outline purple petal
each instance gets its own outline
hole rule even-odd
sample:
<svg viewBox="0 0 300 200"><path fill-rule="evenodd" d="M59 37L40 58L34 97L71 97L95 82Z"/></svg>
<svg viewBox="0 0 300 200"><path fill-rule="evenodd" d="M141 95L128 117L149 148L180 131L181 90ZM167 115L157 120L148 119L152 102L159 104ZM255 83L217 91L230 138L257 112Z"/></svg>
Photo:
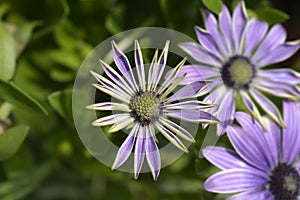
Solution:
<svg viewBox="0 0 300 200"><path fill-rule="evenodd" d="M282 142L283 148L283 158L284 162L290 164L294 162L297 155L299 155L300 149L300 134L299 136L300 130L299 126L300 112L300 104L290 101L284 101L283 106L283 108L284 122L286 126L283 130L282 138L283 144Z"/></svg>
<svg viewBox="0 0 300 200"><path fill-rule="evenodd" d="M184 144L180 141L180 139L169 130L163 126L159 123L155 123L156 128L157 128L162 135L175 146L179 149L186 153L188 153L188 151Z"/></svg>
<svg viewBox="0 0 300 200"><path fill-rule="evenodd" d="M219 60L213 55L211 54L203 48L203 47L196 43L190 42L186 43L183 43L179 44L180 49L181 48L187 53L194 59L199 62L207 65L218 66L216 67L221 66L221 64Z"/></svg>
<svg viewBox="0 0 300 200"><path fill-rule="evenodd" d="M187 74L181 83L182 84L186 85L197 81L204 81L214 77L218 77L220 76L220 72L215 68L199 65L185 65L180 72L178 76L182 76L183 74Z"/></svg>
<svg viewBox="0 0 300 200"><path fill-rule="evenodd" d="M140 127L138 133L135 144L134 161L134 175L135 179L137 179L139 175L140 171L142 167L145 156L145 127Z"/></svg>
<svg viewBox="0 0 300 200"><path fill-rule="evenodd" d="M245 49L244 54L245 56L249 56L258 45L265 36L267 32L268 28L268 24L265 22L260 21L255 18L254 18L247 24L247 28L245 32Z"/></svg>
<svg viewBox="0 0 300 200"><path fill-rule="evenodd" d="M223 170L227 169L242 168L249 168L249 165L243 161L241 157L235 152L229 149L224 148L222 147L208 146L203 149L202 152L205 158L211 162L214 165Z"/></svg>
<svg viewBox="0 0 300 200"><path fill-rule="evenodd" d="M161 167L161 162L159 150L155 141L154 142L153 134L150 127L148 126L146 126L146 135L145 148L147 161L152 173L154 181L155 180L157 180Z"/></svg>
<svg viewBox="0 0 300 200"><path fill-rule="evenodd" d="M212 54L217 56L220 59L222 59L223 55L221 53L215 40L208 32L204 30L199 27L196 27L195 29L197 37L201 45L206 49Z"/></svg>
<svg viewBox="0 0 300 200"><path fill-rule="evenodd" d="M259 145L257 145L257 139L252 135L247 132L241 128L237 126L228 126L227 129L227 134L233 146L240 156L254 167L262 170L263 171L267 171L269 168L267 164L266 160L263 154L264 149L261 149Z"/></svg>
<svg viewBox="0 0 300 200"><path fill-rule="evenodd" d="M222 77L217 77L219 78L215 78L212 82L208 82L208 84L202 89L198 92L196 96L198 97L201 96L205 95L220 88L223 88L224 91L225 86L224 88L223 82L221 78Z"/></svg>
<svg viewBox="0 0 300 200"><path fill-rule="evenodd" d="M275 48L265 56L259 61L254 63L257 69L265 66L280 62L290 57L298 50L300 46L300 42L298 41L296 42L290 43L286 43Z"/></svg>
<svg viewBox="0 0 300 200"><path fill-rule="evenodd" d="M250 93L255 100L266 113L275 121L279 124L279 125L284 126L283 121L281 117L281 115L279 111L275 105L267 98L258 91L254 89L250 88Z"/></svg>
<svg viewBox="0 0 300 200"><path fill-rule="evenodd" d="M232 49L233 45L232 30L232 22L230 14L228 9L224 4L222 6L222 10L219 16L219 22L220 28L223 33L225 41L226 41L229 52L229 53L227 54L232 55L234 54L234 50Z"/></svg>
<svg viewBox="0 0 300 200"><path fill-rule="evenodd" d="M118 151L118 152L112 167L113 170L118 168L119 167L127 160L130 155L133 148L134 143L135 139L137 133L138 125L135 125L135 126L131 131L129 135L128 135L126 139L123 143Z"/></svg>
<svg viewBox="0 0 300 200"><path fill-rule="evenodd" d="M194 97L203 87L207 85L207 83L205 82L194 82L190 84L186 86L185 86L179 90L174 94L165 100L168 102L171 102L188 98Z"/></svg>
<svg viewBox="0 0 300 200"><path fill-rule="evenodd" d="M277 81L280 82L288 82L292 84L295 84L300 83L300 74L297 72L291 69L273 69L271 70L258 70L257 73L258 76L264 78L268 78L272 77L272 79Z"/></svg>
<svg viewBox="0 0 300 200"><path fill-rule="evenodd" d="M206 180L204 184L204 188L209 191L211 192L220 193L231 193L244 191L251 190L258 188L265 185L267 183L267 179L266 177L267 175L262 172L256 170L242 169L231 169L229 170L223 171L215 174Z"/></svg>
<svg viewBox="0 0 300 200"><path fill-rule="evenodd" d="M264 189L260 190L254 190L245 192L238 194L237 194L226 199L227 200L267 200L267 198L269 194L269 190L267 189Z"/></svg>
<svg viewBox="0 0 300 200"><path fill-rule="evenodd" d="M195 142L194 137L186 130L180 126L173 122L169 120L164 118L160 118L159 121L161 123L175 133L184 139L191 142Z"/></svg>
<svg viewBox="0 0 300 200"><path fill-rule="evenodd" d="M271 132L264 132L260 125L249 115L245 113L241 112L236 112L235 116L238 122L243 128L246 131L251 135L253 135L256 139L257 137L257 143L256 145L260 148L260 152L264 157L268 163L268 165L271 169L278 162L279 158L280 151L280 147L278 145L278 140L277 142L278 135L276 135L281 133ZM269 127L273 127L272 123Z"/></svg>
<svg viewBox="0 0 300 200"><path fill-rule="evenodd" d="M253 86L257 88L273 95L285 98L300 98L300 91L298 87L293 84L289 83L288 80L279 80L279 81L269 78L258 77L255 79L255 83Z"/></svg>
<svg viewBox="0 0 300 200"><path fill-rule="evenodd" d="M242 35L244 31L246 25L247 19L245 8L244 1L240 1L234 11L232 20L233 32L236 50L237 53L241 51L242 47L242 43L241 41Z"/></svg>
<svg viewBox="0 0 300 200"><path fill-rule="evenodd" d="M193 110L200 109L209 108L213 107L213 105L209 103L204 102L195 100L189 100L191 101L187 101L176 103L165 105L165 108L168 110L176 109L181 110Z"/></svg>
<svg viewBox="0 0 300 200"><path fill-rule="evenodd" d="M219 48L223 53L227 54L228 49L227 48L226 44L223 38L223 36L220 32L218 28L218 24L216 19L213 14L207 11L205 11L206 18L205 22L205 26L208 31L215 40Z"/></svg>
<svg viewBox="0 0 300 200"><path fill-rule="evenodd" d="M225 97L223 95L223 98L221 102L221 104L219 104L219 108L216 112L215 114L218 119L219 119L221 123L217 125L220 127L217 127L218 131L217 133L218 135L222 135L225 132L228 125L232 124L234 118L235 106L235 100L234 102L235 95L235 91L233 90L228 90Z"/></svg>
<svg viewBox="0 0 300 200"><path fill-rule="evenodd" d="M124 54L118 47L114 41L112 41L112 45L113 53L114 60L117 66L120 71L126 78L130 84L132 88L134 88L137 92L138 88L132 72L130 64L127 58Z"/></svg>
<svg viewBox="0 0 300 200"><path fill-rule="evenodd" d="M282 25L274 25L268 33L263 41L257 50L254 55L251 59L253 63L264 57L270 53L276 47L284 43L286 39L286 32Z"/></svg>
<svg viewBox="0 0 300 200"><path fill-rule="evenodd" d="M140 46L137 40L135 42L135 49L134 53L136 66L138 75L139 82L140 84L140 88L144 90L145 90L145 83L146 85L145 80L146 80L145 77L145 72L144 68L143 57L141 51Z"/></svg>
<svg viewBox="0 0 300 200"><path fill-rule="evenodd" d="M166 113L164 113L168 116L179 119L191 122L209 123L217 123L218 121L218 119L217 119L209 113L203 111L197 110L171 110Z"/></svg>

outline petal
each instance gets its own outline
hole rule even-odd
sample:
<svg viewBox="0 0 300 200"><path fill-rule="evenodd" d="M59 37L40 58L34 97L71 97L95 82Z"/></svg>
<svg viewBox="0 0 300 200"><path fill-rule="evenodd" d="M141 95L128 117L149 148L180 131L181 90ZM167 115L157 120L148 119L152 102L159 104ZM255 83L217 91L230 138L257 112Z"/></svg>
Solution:
<svg viewBox="0 0 300 200"><path fill-rule="evenodd" d="M227 134L234 148L240 156L254 167L260 169L260 170L265 171L269 170L269 168L267 164L267 162L263 154L264 149L261 149L259 145L257 145L257 139L252 135L247 132L238 126L233 125L227 127Z"/></svg>
<svg viewBox="0 0 300 200"><path fill-rule="evenodd" d="M204 184L204 188L209 191L211 192L220 193L231 193L244 191L251 190L258 188L265 185L267 182L266 174L262 172L256 170L242 169L231 169L229 170L223 171L215 174L206 180Z"/></svg>
<svg viewBox="0 0 300 200"><path fill-rule="evenodd" d="M193 42L189 42L187 43L182 43L178 45L181 48L194 59L199 62L206 65L210 65L220 67L221 65L220 61L213 55L211 54L198 44Z"/></svg>
<svg viewBox="0 0 300 200"><path fill-rule="evenodd" d="M241 51L242 47L242 35L244 31L246 25L247 19L244 1L240 1L234 11L232 21L234 40L236 51L237 53Z"/></svg>
<svg viewBox="0 0 300 200"><path fill-rule="evenodd" d="M119 149L117 155L113 164L112 167L113 170L118 168L127 160L130 155L134 145L134 143L138 128L138 125L134 125L136 126L133 128L128 136Z"/></svg>
<svg viewBox="0 0 300 200"><path fill-rule="evenodd" d="M138 42L136 39L135 44L135 50L134 52L135 62L137 70L138 77L140 85L140 88L144 91L145 91L146 81L145 76L145 72L143 58L139 43Z"/></svg>
<svg viewBox="0 0 300 200"><path fill-rule="evenodd" d="M233 55L234 53L233 45L233 41L232 32L233 34L232 27L232 22L230 14L228 9L224 4L222 6L222 10L219 16L219 23L221 31L222 31L225 38L226 43L229 51L228 55Z"/></svg>
<svg viewBox="0 0 300 200"><path fill-rule="evenodd" d="M259 47L251 59L253 62L253 63L258 60L269 54L274 48L284 43L286 39L286 32L283 26L278 24L272 27Z"/></svg>
<svg viewBox="0 0 300 200"><path fill-rule="evenodd" d="M172 131L177 135L186 140L191 142L195 142L194 137L186 130L180 126L173 122L169 120L162 117L162 118L159 119L159 122L166 127Z"/></svg>
<svg viewBox="0 0 300 200"><path fill-rule="evenodd" d="M238 194L237 194L226 199L227 200L240 200L244 199L253 200L266 200L269 194L269 191L267 189L264 189L260 190L254 190L245 192Z"/></svg>
<svg viewBox="0 0 300 200"><path fill-rule="evenodd" d="M217 21L213 14L207 11L206 10L205 15L206 15L205 26L208 31L215 40L219 48L222 52L222 53L227 54L228 49L227 48L225 41L224 41L222 33L219 30L218 26Z"/></svg>
<svg viewBox="0 0 300 200"><path fill-rule="evenodd" d="M108 116L103 117L96 120L91 124L94 126L104 126L113 124L118 122L123 121L131 117L130 116L127 112L126 114L116 114Z"/></svg>
<svg viewBox="0 0 300 200"><path fill-rule="evenodd" d="M298 99L299 101L300 97L300 91L298 87L293 84L289 83L288 80L285 80L285 82L278 82L277 80L271 79L273 77L265 78L261 77L257 77L255 80L255 84L253 84L253 87L255 87L259 89L275 96L297 100Z"/></svg>
<svg viewBox="0 0 300 200"><path fill-rule="evenodd" d="M235 91L233 90L228 90L223 97L218 109L214 114L220 121L222 123L218 124L217 130L217 135L221 135L225 132L228 125L232 124L234 118L235 106L235 100L234 102L235 95Z"/></svg>
<svg viewBox="0 0 300 200"><path fill-rule="evenodd" d="M123 96L123 97L128 99L129 101L130 99L131 98L129 94L131 93L126 93L127 91L122 88L122 89L118 86L107 79L101 75L92 71L89 72L97 79L97 81L107 88L109 88L117 93L121 96Z"/></svg>
<svg viewBox="0 0 300 200"><path fill-rule="evenodd" d="M155 65L157 64L158 50L158 48L155 52L155 53L151 62L148 75L147 90L150 91L152 87L153 83L154 85L155 69L156 66Z"/></svg>
<svg viewBox="0 0 300 200"><path fill-rule="evenodd" d="M128 104L130 103L130 99L128 97L117 91L108 87L103 86L98 84L93 84L94 87L103 92L123 102L124 103Z"/></svg>
<svg viewBox="0 0 300 200"><path fill-rule="evenodd" d="M245 32L245 49L244 54L245 56L249 56L254 50L262 40L265 36L267 32L268 28L268 24L265 22L260 21L255 18L254 18L247 24L247 28Z"/></svg>
<svg viewBox="0 0 300 200"><path fill-rule="evenodd" d="M275 105L268 99L258 91L254 89L250 88L250 93L255 100L260 106L267 114L269 116L281 126L284 126L283 119L282 121L281 115L279 111Z"/></svg>
<svg viewBox="0 0 300 200"><path fill-rule="evenodd" d="M204 81L214 77L219 77L221 76L219 70L218 70L215 68L199 65L185 65L180 72L179 75L180 76L184 74L186 74L184 80L180 83L185 85L198 81Z"/></svg>
<svg viewBox="0 0 300 200"><path fill-rule="evenodd" d="M290 164L294 162L297 155L299 154L300 150L300 138L299 134L300 132L299 128L300 110L300 104L290 101L284 101L283 106L283 108L284 122L286 126L283 130L282 138L283 144L282 142L283 148L283 158L284 162Z"/></svg>
<svg viewBox="0 0 300 200"><path fill-rule="evenodd" d="M197 37L201 45L206 49L212 54L216 56L220 59L222 60L223 56L221 53L215 40L208 32L203 29L199 28L201 27L196 27L195 30Z"/></svg>
<svg viewBox="0 0 300 200"><path fill-rule="evenodd" d="M110 128L108 131L110 133L116 132L128 126L135 121L134 120L131 116L130 118L120 121L118 121L111 127Z"/></svg>
<svg viewBox="0 0 300 200"><path fill-rule="evenodd" d="M99 62L104 70L104 71L109 78L115 82L118 86L122 87L123 91L128 91L130 95L134 93L132 89L127 83L113 68L103 61L101 60L99 60Z"/></svg>
<svg viewBox="0 0 300 200"><path fill-rule="evenodd" d="M275 164L277 164L279 157L280 148L276 145L278 144L277 139L277 134L279 133L269 132L264 132L261 126L249 115L245 113L241 112L236 112L235 116L238 122L243 128L246 131L251 135L253 135L256 139L257 143L255 144L260 148L260 152L264 157L264 158L268 163L269 168L273 168ZM272 124L268 124L271 125L270 128Z"/></svg>
<svg viewBox="0 0 300 200"><path fill-rule="evenodd" d="M168 110L178 109L179 110L189 110L204 109L214 107L215 105L201 101L191 100L192 101L187 101L165 105L165 108Z"/></svg>
<svg viewBox="0 0 300 200"><path fill-rule="evenodd" d="M179 77L183 76L185 74L180 74L179 76L180 71L181 71L186 60L187 59L183 59L176 67L168 71L166 74L164 82L162 83L160 88L157 91L158 94L160 94L164 92L175 80L176 79ZM181 81L181 85L182 83L184 81Z"/></svg>
<svg viewBox="0 0 300 200"><path fill-rule="evenodd" d="M175 146L179 149L186 153L188 153L188 149L185 146L176 135L175 135L169 130L163 126L159 123L155 123L156 128L158 129L160 133L162 133L163 136Z"/></svg>
<svg viewBox="0 0 300 200"><path fill-rule="evenodd" d="M145 148L147 161L152 173L154 181L155 180L157 180L161 167L161 162L159 150L155 141L154 140L152 131L150 127L148 126L146 126L146 133Z"/></svg>
<svg viewBox="0 0 300 200"><path fill-rule="evenodd" d="M202 152L205 158L211 162L214 165L223 170L227 169L242 168L249 168L249 165L243 161L241 157L235 152L229 149L224 148L222 147L208 146L203 149Z"/></svg>
<svg viewBox="0 0 300 200"><path fill-rule="evenodd" d="M130 111L129 107L126 105L121 103L107 102L102 102L104 103L99 103L88 106L87 107L88 109L99 110L118 110L128 112Z"/></svg>
<svg viewBox="0 0 300 200"><path fill-rule="evenodd" d="M295 42L286 43L275 48L269 53L260 60L258 62L254 62L256 68L259 68L276 63L283 61L288 58L292 56L299 48L300 47L300 43L299 41L295 41Z"/></svg>
<svg viewBox="0 0 300 200"><path fill-rule="evenodd" d="M135 144L134 159L134 178L137 179L139 175L140 171L142 167L145 156L145 127L139 127L138 133Z"/></svg>
<svg viewBox="0 0 300 200"><path fill-rule="evenodd" d="M114 41L112 41L113 57L116 64L118 68L122 74L130 84L132 88L134 88L136 92L138 89L138 88L134 77L132 71L130 64L127 58L124 53L120 50Z"/></svg>
<svg viewBox="0 0 300 200"><path fill-rule="evenodd" d="M156 88L164 71L166 64L168 52L169 45L169 41L167 41L164 47L163 51L156 64L155 63L154 73L154 77L153 84L151 89L153 92Z"/></svg>
<svg viewBox="0 0 300 200"><path fill-rule="evenodd" d="M300 74L297 72L291 69L273 69L271 70L258 70L257 73L258 76L264 78L268 78L272 77L272 79L277 81L280 82L288 82L292 84L295 84L300 83Z"/></svg>
<svg viewBox="0 0 300 200"><path fill-rule="evenodd" d="M190 84L186 86L185 86L179 90L174 94L168 98L167 97L166 102L170 102L177 101L188 98L191 98L195 96L201 89L206 88L204 87L208 84L205 82L195 82Z"/></svg>
<svg viewBox="0 0 300 200"><path fill-rule="evenodd" d="M208 123L218 123L218 119L215 118L215 117L208 113L203 111L197 110L170 110L165 113L168 116L182 120L188 121L191 122Z"/></svg>

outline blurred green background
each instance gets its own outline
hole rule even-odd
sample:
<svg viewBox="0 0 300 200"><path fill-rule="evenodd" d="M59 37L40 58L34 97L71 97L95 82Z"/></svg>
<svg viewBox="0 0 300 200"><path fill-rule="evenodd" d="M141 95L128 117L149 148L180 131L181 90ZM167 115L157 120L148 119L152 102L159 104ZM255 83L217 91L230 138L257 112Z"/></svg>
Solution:
<svg viewBox="0 0 300 200"><path fill-rule="evenodd" d="M190 152L171 165L163 169L157 182L153 181L150 174L141 174L138 180L133 180L132 174L114 171L99 162L90 155L81 142L75 129L72 118L71 98L73 82L80 64L93 48L108 37L126 30L139 27L155 26L173 29L183 33L195 39L194 25L203 26L203 20L201 11L206 5L215 12L219 11L220 1L181 0L50 0L1 0L0 5L0 98L0 200L29 199L105 199L109 200L120 199L162 199L166 200L193 199L223 199L227 196L208 193L203 190L203 183L206 178L218 170L203 159L198 158L199 151L206 131L200 130L197 136L197 143L190 147ZM300 1L290 1L246 0L248 14L266 20L271 24L283 22L288 32L288 38L292 40L300 37ZM281 65L288 67L293 66L296 70L299 56L296 56ZM219 145L228 146L228 139L224 136L219 140ZM225 4L232 8L236 5L237 1L225 0Z"/></svg>

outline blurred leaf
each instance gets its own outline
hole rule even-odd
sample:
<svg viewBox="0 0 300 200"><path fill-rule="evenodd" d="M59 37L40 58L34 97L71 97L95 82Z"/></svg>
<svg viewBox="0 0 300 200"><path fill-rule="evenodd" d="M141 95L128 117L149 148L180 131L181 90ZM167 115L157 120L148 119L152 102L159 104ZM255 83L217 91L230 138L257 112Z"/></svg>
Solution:
<svg viewBox="0 0 300 200"><path fill-rule="evenodd" d="M6 102L5 102L1 105L0 110L0 120L6 120L9 116L12 110L12 105L10 103Z"/></svg>
<svg viewBox="0 0 300 200"><path fill-rule="evenodd" d="M12 36L2 22L0 22L0 79L5 80L10 80L13 76L15 71L16 59L16 51L15 42Z"/></svg>
<svg viewBox="0 0 300 200"><path fill-rule="evenodd" d="M49 164L43 164L43 165L33 168L25 173L19 176L5 182L1 183L0 190L0 199L3 200L11 200L20 199L28 194L37 188L39 185L49 173L51 169L51 165Z"/></svg>
<svg viewBox="0 0 300 200"><path fill-rule="evenodd" d="M222 1L220 0L202 0L204 5L210 10L215 13L218 14L221 12L222 8Z"/></svg>
<svg viewBox="0 0 300 200"><path fill-rule="evenodd" d="M70 89L65 89L67 90L59 91L55 92L49 95L48 98L50 105L63 117L69 120L71 120L73 119L72 112L72 90Z"/></svg>
<svg viewBox="0 0 300 200"><path fill-rule="evenodd" d="M0 18L1 18L7 13L10 8L10 4L6 3L2 3L0 7Z"/></svg>
<svg viewBox="0 0 300 200"><path fill-rule="evenodd" d="M28 112L34 112L38 113L47 114L47 111L43 108L41 104L40 104L34 99L15 85L13 83L0 80L0 91L1 97L13 105L14 105L15 108L19 109L23 109Z"/></svg>
<svg viewBox="0 0 300 200"><path fill-rule="evenodd" d="M160 182L160 188L163 192L168 193L174 194L175 193L198 193L200 189L203 189L203 183L201 180L197 179L190 179L182 177L178 177L170 176L167 178L166 178Z"/></svg>
<svg viewBox="0 0 300 200"><path fill-rule="evenodd" d="M124 6L120 5L118 6L114 8L114 12L112 12L106 17L105 24L105 28L112 34L117 34L123 31L121 26L123 23Z"/></svg>
<svg viewBox="0 0 300 200"><path fill-rule="evenodd" d="M29 129L29 127L28 126L20 125L21 126L16 126L12 128L8 129L1 134L0 135L0 161L6 160L13 156L22 144L28 133Z"/></svg>
<svg viewBox="0 0 300 200"><path fill-rule="evenodd" d="M256 14L258 18L258 19L262 20L267 21L269 25L273 25L275 24L282 23L289 19L289 16L285 13L279 10L272 8L267 8L265 9L258 10L257 9Z"/></svg>

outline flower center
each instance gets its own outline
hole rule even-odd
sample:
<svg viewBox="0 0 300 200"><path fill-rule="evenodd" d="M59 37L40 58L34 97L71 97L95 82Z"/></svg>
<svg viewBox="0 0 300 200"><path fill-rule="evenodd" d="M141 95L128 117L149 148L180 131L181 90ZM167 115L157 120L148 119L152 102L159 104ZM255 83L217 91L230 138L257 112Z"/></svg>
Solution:
<svg viewBox="0 0 300 200"><path fill-rule="evenodd" d="M250 84L252 80L255 75L255 69L251 62L250 62L248 58L240 56L234 56L229 59L223 66L221 70L221 76L225 85L235 89L248 89Z"/></svg>
<svg viewBox="0 0 300 200"><path fill-rule="evenodd" d="M273 195L275 200L297 200L300 190L300 177L298 173L295 168L290 165L288 165L285 163L279 163L272 171L270 176L269 183L270 190Z"/></svg>
<svg viewBox="0 0 300 200"><path fill-rule="evenodd" d="M135 94L135 96L131 99L130 106L131 111L130 113L133 118L143 126L148 125L151 123L155 122L162 113L162 110L163 104L160 100L160 96L154 92L148 92L140 91Z"/></svg>

